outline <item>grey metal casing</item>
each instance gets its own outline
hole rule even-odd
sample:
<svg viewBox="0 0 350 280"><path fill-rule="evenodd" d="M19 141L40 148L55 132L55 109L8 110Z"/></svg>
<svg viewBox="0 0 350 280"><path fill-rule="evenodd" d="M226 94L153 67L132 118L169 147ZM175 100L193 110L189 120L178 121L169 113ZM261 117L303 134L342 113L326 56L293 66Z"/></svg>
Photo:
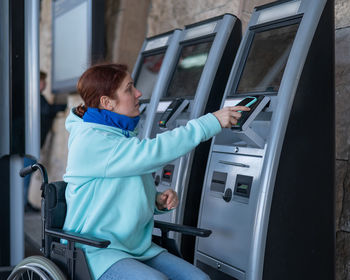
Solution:
<svg viewBox="0 0 350 280"><path fill-rule="evenodd" d="M161 53L165 53L164 59L162 63L161 68L156 79L156 81L153 85L152 94L152 99L143 101L140 108L142 110L139 123L137 128L139 133L139 138L142 139L148 135L151 124L151 117L154 113L157 105L157 96L161 95L164 91L171 74L170 68L171 70L176 62L176 54L179 47L179 41L181 33L181 30L177 29L176 30L145 39L132 72L132 76L135 81L135 85L142 93L142 88L139 88L137 83L138 75L141 70L143 57L154 53L158 54Z"/></svg>
<svg viewBox="0 0 350 280"><path fill-rule="evenodd" d="M224 72L220 64L232 65L235 53L238 46L241 34L239 20L234 16L226 13L225 15L187 26L186 26L181 35L180 42L180 46L186 46L207 40L212 40L212 44L195 93L194 98L186 98L189 102L188 108L181 112L177 118L165 129L159 128L158 123L163 111L155 111L152 116L147 116L147 120L151 125L146 137L154 138L158 133L184 125L190 120L201 116L208 110L218 109L221 97L220 90L213 92L218 83L218 76L220 71ZM204 172L205 166L202 171L193 167L193 161L196 152L192 151L184 156L168 164L174 165L173 178L171 182L166 182L161 180L157 188L158 191L163 191L169 188L174 189L178 194L180 202L179 206L174 210L166 215L157 215L154 219L183 224L187 215L185 214L186 203L189 199L188 195L190 178L192 173L200 172ZM161 92L156 96L152 96L152 101L158 106L174 99L171 98L164 98L165 93ZM181 244L181 236L174 234L172 236L180 247ZM198 212L197 212L195 222L189 221L184 224L196 226ZM199 205L200 189L201 185L190 187L199 190L198 203ZM163 169L159 169L155 174L161 178ZM194 198L193 204L188 206L187 209L196 207L196 203ZM203 152L197 149L197 155L201 153L206 155L209 149L208 145L208 150ZM190 243L182 246L182 250L185 247L191 247ZM229 58L227 58L228 48L231 47ZM180 57L181 49L180 47L176 57ZM226 74L221 73L223 77L228 77L228 70ZM191 261L191 257L187 256L187 260ZM225 85L227 80L220 83ZM222 58L226 56L226 61ZM198 209L194 209L193 211L198 211ZM213 97L216 93L217 97Z"/></svg>
<svg viewBox="0 0 350 280"><path fill-rule="evenodd" d="M25 95L25 153L37 159L40 157L40 132L41 134L40 125L40 113L41 109L40 104L40 87L39 83L40 79L39 58L39 2L37 1L26 1L25 8L26 9L25 16Z"/></svg>
<svg viewBox="0 0 350 280"><path fill-rule="evenodd" d="M332 1L320 0L301 0L299 1L282 1L265 5L254 10L237 54L223 98L222 108L229 99L241 97L237 95L232 95L239 81L242 69L245 63L246 53L249 49L254 26L268 26L279 21L300 17L301 21L292 46L277 95L272 95L269 107L259 114L251 126L265 141L264 147L258 149L240 141L235 133L225 130L213 139L208 162L202 195L198 226L211 229L213 233L208 239L196 239L195 263L199 266L203 263L208 266L214 277L222 272L230 279L311 279L310 274L318 275L316 279L331 279L332 269L332 230L330 218L332 214L332 185L329 186L330 191L320 190L320 196L325 202L324 207L330 211L326 216L324 241L325 247L313 261L312 256L311 242L304 241L301 234L286 232L285 235L295 236L301 244L305 243L309 251L302 252L309 260L302 255L294 256L295 252L290 251L297 263L293 266L282 259L275 265L271 252L278 251L274 246L282 246L274 233L278 231L273 223L281 213L276 213L277 206L284 203L277 199L283 197L280 190L281 186L275 190L275 182L285 182L282 177L286 175L285 170L288 143L292 131L298 131L294 124L298 119L298 115L304 115L297 110L303 102L303 94L307 103L311 101L305 92L310 90L316 101L315 87L319 91L321 82L329 92L324 92L325 100L330 102L321 108L326 108L325 113L331 119L327 121L326 140L317 138L317 142L331 144L327 149L328 166L332 169L332 118L334 88L332 89L332 27L331 17ZM249 200L241 201L234 198L229 202L223 201L222 194L209 190L214 170L228 172L228 179L224 188L234 188L237 174L252 176L253 180ZM312 42L328 41L326 48L329 54L324 57L317 57L330 69L316 69L315 59L317 46ZM223 165L220 161L245 163L250 168L241 168L231 165ZM320 232L312 232L312 226L322 227L322 223L312 224L310 219L310 226L306 228L312 233L304 236L317 236ZM299 138L312 139L312 134L305 128ZM315 269L315 265L321 258L329 260L321 268ZM277 278L273 271L282 271L286 267L290 269L284 270L285 276ZM307 197L300 196L300 205L308 205ZM332 184L332 171L330 169L326 182ZM312 145L308 147L313 157L317 151ZM311 109L318 116L322 115L321 109ZM295 176L306 173L291 168L290 172L298 172ZM317 74L312 74L312 65L315 73L322 73L317 81ZM300 221L300 227L307 226L304 221ZM322 27L326 35L322 41ZM317 129L310 127L310 131L316 133ZM299 200L294 200L294 210ZM299 243L291 244L300 249ZM318 172L310 169L310 175ZM291 224L298 223L291 218ZM298 146L293 154L298 154ZM298 263L298 257L304 261ZM303 216L296 212L296 217ZM303 157L307 162L307 154ZM314 127L320 126L315 122ZM292 203L287 200L286 204ZM293 213L289 213L292 218Z"/></svg>

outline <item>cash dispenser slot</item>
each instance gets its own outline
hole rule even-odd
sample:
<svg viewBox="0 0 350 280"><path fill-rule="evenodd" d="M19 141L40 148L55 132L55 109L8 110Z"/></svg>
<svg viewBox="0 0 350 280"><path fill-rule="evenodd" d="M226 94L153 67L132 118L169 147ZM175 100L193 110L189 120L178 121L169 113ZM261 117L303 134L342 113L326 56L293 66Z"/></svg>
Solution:
<svg viewBox="0 0 350 280"><path fill-rule="evenodd" d="M167 127L172 121L176 120L179 114L189 105L189 101L183 98L175 98L177 99L173 100L162 115L159 121L159 127L162 128L167 128Z"/></svg>

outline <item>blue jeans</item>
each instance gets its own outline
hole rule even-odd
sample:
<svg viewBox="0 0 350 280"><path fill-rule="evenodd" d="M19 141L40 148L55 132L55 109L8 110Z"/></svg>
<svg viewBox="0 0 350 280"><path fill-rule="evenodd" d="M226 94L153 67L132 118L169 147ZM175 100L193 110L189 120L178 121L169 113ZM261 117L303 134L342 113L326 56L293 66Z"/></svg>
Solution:
<svg viewBox="0 0 350 280"><path fill-rule="evenodd" d="M206 274L196 267L182 259L175 256L167 252L163 252L155 257L146 261L138 261L134 259L123 259L113 264L98 280L163 280L169 279L174 280L209 280L210 278Z"/></svg>

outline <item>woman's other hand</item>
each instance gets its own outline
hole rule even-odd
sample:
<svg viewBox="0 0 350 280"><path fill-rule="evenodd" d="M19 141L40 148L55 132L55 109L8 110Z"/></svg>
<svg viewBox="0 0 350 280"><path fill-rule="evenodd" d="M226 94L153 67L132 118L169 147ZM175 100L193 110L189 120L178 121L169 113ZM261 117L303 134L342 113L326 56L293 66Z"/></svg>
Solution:
<svg viewBox="0 0 350 280"><path fill-rule="evenodd" d="M177 207L179 202L177 194L174 190L170 189L168 189L162 193L158 193L156 200L156 204L159 210L165 209L165 208L169 210L173 209Z"/></svg>
<svg viewBox="0 0 350 280"><path fill-rule="evenodd" d="M251 109L245 106L231 106L229 107L225 107L213 113L214 115L218 120L219 121L222 128L230 128L234 125L236 125L238 120L241 116L241 113L237 111L248 111Z"/></svg>

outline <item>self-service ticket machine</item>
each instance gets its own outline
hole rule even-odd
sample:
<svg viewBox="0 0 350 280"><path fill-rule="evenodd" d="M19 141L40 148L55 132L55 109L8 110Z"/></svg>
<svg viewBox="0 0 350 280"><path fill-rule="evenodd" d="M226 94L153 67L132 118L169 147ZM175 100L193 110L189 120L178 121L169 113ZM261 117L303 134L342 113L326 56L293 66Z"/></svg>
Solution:
<svg viewBox="0 0 350 280"><path fill-rule="evenodd" d="M151 102L157 105L154 115L148 115L145 123L146 129L145 137L154 138L159 133L184 125L190 120L215 110L219 107L227 80L241 37L241 27L240 22L234 15L227 14L201 22L186 26L182 33L180 40L180 47L176 56L177 63L173 70L173 75L165 92L154 92ZM180 203L177 209L166 214L154 216L156 220L196 226L198 217L198 210L201 191L210 142L199 145L196 150L168 164L162 169L157 171L154 175L157 190L161 192L169 188L174 189L179 194ZM183 253L185 258L193 262L194 239L184 240ZM180 236L173 235L178 245L180 245ZM185 252L185 249L190 249L190 252Z"/></svg>
<svg viewBox="0 0 350 280"><path fill-rule="evenodd" d="M137 128L139 132L139 137L144 139L145 133L145 122L147 115L154 111L156 104L150 103L153 92L163 92L171 75L171 71L169 69L173 68L176 62L176 55L179 45L179 39L181 34L181 30L177 29L172 31L151 37L145 39L133 70L132 75L134 82L136 88L142 92L142 95L140 99L140 120Z"/></svg>
<svg viewBox="0 0 350 280"><path fill-rule="evenodd" d="M210 237L196 240L195 264L209 274L212 279L247 279L251 280L268 279L334 279L334 120L334 46L333 1L319 0L295 0L291 1L280 1L258 7L254 11L236 57L223 98L222 107L242 103L251 108L248 114L243 112L238 124L230 129L225 129L213 139L208 161L200 208L198 227L209 229L213 231Z"/></svg>

